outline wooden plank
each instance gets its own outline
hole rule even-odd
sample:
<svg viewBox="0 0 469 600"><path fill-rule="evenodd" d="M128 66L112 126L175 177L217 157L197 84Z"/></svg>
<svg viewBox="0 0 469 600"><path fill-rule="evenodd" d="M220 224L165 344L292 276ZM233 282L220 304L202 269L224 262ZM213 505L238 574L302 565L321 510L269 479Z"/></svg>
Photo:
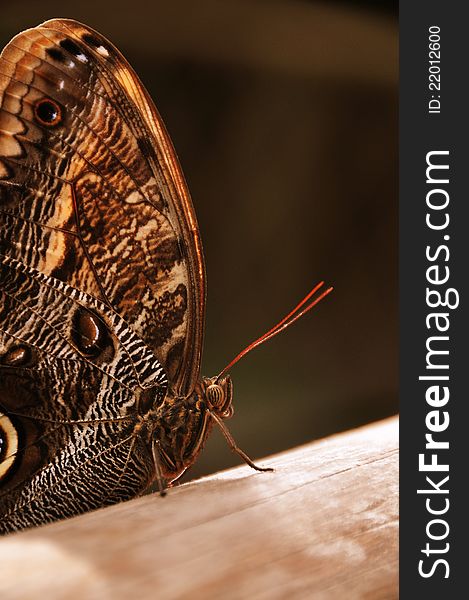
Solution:
<svg viewBox="0 0 469 600"><path fill-rule="evenodd" d="M281 453L260 463L276 468L273 473L258 473L242 466L173 488L164 499L154 494L66 521L4 538L0 541L0 592L2 599L123 598L146 599L207 598L242 599L311 598L384 599L397 598L398 467L398 420L394 418Z"/></svg>

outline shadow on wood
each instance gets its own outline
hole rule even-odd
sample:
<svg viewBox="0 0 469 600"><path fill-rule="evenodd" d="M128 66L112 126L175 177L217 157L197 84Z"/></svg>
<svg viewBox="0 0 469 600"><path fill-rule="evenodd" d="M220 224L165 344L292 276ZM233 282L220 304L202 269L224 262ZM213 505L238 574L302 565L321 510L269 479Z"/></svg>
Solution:
<svg viewBox="0 0 469 600"><path fill-rule="evenodd" d="M293 449L260 462L275 469L274 473L257 473L243 466L171 489L166 499L154 494L52 525L4 538L0 543L0 592L2 599L53 598L255 598L384 599L397 598L398 561L398 422L395 418Z"/></svg>

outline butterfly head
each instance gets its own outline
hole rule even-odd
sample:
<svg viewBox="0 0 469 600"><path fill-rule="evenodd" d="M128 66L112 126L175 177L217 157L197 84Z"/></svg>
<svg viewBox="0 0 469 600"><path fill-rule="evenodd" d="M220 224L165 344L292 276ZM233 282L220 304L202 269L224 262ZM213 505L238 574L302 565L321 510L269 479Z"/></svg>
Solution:
<svg viewBox="0 0 469 600"><path fill-rule="evenodd" d="M202 394L207 405L208 410L223 419L232 417L234 410L232 405L233 391L233 387L231 378L228 374L221 377L203 378L202 381Z"/></svg>

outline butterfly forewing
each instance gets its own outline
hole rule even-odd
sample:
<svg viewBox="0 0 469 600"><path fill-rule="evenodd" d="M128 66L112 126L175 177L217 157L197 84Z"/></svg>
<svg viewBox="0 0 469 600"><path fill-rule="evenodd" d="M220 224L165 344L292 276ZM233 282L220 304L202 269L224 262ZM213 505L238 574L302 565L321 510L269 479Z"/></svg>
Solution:
<svg viewBox="0 0 469 600"><path fill-rule="evenodd" d="M205 288L203 259L194 211L169 138L154 106L137 77L120 53L98 33L73 21L54 20L16 36L4 51L0 63L1 92L0 127L0 172L3 176L2 205L2 251L107 303L119 313L148 345L168 371L175 393L188 394L198 379L203 328ZM47 110L59 112L58 122L51 125L47 123Z"/></svg>

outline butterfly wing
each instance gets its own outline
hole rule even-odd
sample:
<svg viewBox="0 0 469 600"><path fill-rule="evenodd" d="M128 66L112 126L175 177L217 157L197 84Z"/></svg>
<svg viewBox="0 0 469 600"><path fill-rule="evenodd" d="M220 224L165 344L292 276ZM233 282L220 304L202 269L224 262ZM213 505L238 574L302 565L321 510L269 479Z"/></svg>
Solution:
<svg viewBox="0 0 469 600"><path fill-rule="evenodd" d="M172 396L189 395L199 376L205 305L205 275L202 251L193 207L173 148L160 118L146 91L124 58L106 39L87 27L71 20L54 20L15 36L0 55L0 376L0 532L73 514L137 494L147 485L153 465L135 430L139 400L157 405L169 386Z"/></svg>
<svg viewBox="0 0 469 600"><path fill-rule="evenodd" d="M136 75L118 50L97 32L72 20L53 20L16 36L4 50L0 60L0 241L0 251L100 299L121 315L152 350L167 371L174 395L188 396L199 377L205 307L205 274L202 250L196 219L188 191L171 142L153 103Z"/></svg>
<svg viewBox="0 0 469 600"><path fill-rule="evenodd" d="M147 395L154 406L162 401L166 391L166 375L154 355L119 316L96 299L9 257L0 258L0 347L5 348L0 359L0 515L0 533L71 515L131 497L144 490L154 474L151 454L143 440L134 433L138 420L138 401L134 390L141 389L140 399ZM93 344L81 333L86 322L95 324L99 332Z"/></svg>

